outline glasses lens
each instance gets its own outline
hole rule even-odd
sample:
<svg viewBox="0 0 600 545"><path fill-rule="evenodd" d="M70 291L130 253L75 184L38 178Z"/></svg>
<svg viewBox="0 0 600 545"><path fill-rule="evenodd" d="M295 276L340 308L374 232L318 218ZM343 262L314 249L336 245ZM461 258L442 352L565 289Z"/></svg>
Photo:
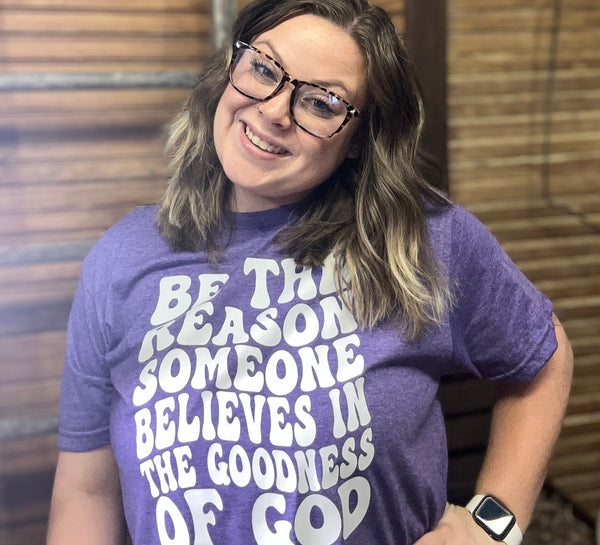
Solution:
<svg viewBox="0 0 600 545"><path fill-rule="evenodd" d="M234 87L248 96L259 100L263 100L273 93L283 78L283 72L273 61L261 54L248 48L240 48L237 53L231 73L231 81Z"/></svg>
<svg viewBox="0 0 600 545"><path fill-rule="evenodd" d="M297 90L293 106L293 113L296 120L302 127L313 134L323 137L328 137L338 130L346 118L348 110L344 102L337 96L318 86L304 82Z"/></svg>

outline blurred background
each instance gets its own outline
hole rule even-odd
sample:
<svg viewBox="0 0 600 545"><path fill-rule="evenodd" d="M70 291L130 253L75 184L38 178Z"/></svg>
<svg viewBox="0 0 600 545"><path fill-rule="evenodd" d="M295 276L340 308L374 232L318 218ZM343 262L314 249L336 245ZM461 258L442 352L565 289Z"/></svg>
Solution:
<svg viewBox="0 0 600 545"><path fill-rule="evenodd" d="M0 545L43 545L56 457L56 427L67 318L83 257L104 231L134 207L156 202L165 187L164 127L178 111L198 70L238 8L248 2L225 0L0 0ZM533 529L539 533L574 524L569 538L550 533L546 543L592 544L592 525L600 506L600 2L593 0L379 0L373 2L387 9L406 38L422 80L428 115L424 146L437 159L436 181L485 222L527 276L552 299L572 341L576 357L575 379L571 401ZM441 393L447 416L451 462L449 485L451 498L468 498L486 442L490 400L490 389L458 376L446 382Z"/></svg>

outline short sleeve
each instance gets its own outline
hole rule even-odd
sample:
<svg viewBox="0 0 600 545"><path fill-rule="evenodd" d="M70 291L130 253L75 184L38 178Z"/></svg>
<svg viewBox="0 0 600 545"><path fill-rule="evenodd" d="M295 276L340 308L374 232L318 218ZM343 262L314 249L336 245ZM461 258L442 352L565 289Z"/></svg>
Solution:
<svg viewBox="0 0 600 545"><path fill-rule="evenodd" d="M523 274L511 260L485 226L464 209L458 208L452 224L451 259L452 275L457 295L456 305L450 319L452 334L454 359L459 368L470 370L477 375L487 379L518 383L531 380L549 359L556 349L557 345L552 318L552 303Z"/></svg>
<svg viewBox="0 0 600 545"><path fill-rule="evenodd" d="M81 276L70 314L67 338L67 349L63 374L60 407L60 417L58 445L61 450L70 451L88 451L110 444L109 431L109 418L113 393L113 388L105 360L105 348L106 344L102 329L101 307L89 286L89 279L86 275L84 262L84 271Z"/></svg>

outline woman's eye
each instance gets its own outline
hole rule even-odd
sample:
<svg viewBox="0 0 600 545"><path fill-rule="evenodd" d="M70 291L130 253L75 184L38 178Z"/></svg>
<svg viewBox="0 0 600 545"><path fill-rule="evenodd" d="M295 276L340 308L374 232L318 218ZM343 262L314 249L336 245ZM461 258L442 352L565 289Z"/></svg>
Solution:
<svg viewBox="0 0 600 545"><path fill-rule="evenodd" d="M254 60L251 64L254 76L259 78L265 80L277 81L277 77L274 71L267 64L263 62L258 60Z"/></svg>
<svg viewBox="0 0 600 545"><path fill-rule="evenodd" d="M325 95L321 96L314 96L306 97L304 101L307 108L314 114L324 118L336 116L339 112L339 101L334 97L330 95Z"/></svg>

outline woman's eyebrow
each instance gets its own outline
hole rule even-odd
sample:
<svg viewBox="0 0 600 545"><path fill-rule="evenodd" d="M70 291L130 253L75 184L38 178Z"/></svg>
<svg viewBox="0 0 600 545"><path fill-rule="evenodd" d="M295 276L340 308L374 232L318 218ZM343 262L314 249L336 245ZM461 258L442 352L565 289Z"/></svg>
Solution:
<svg viewBox="0 0 600 545"><path fill-rule="evenodd" d="M312 80L307 83L313 83L320 86L328 89L331 87L336 87L342 90L344 94L348 95L351 94L349 90L344 83L340 80ZM262 45L266 45L269 49L268 54L276 60L280 64L285 68L285 64L283 60L277 51L276 47L268 40L263 40L251 44L262 50Z"/></svg>

